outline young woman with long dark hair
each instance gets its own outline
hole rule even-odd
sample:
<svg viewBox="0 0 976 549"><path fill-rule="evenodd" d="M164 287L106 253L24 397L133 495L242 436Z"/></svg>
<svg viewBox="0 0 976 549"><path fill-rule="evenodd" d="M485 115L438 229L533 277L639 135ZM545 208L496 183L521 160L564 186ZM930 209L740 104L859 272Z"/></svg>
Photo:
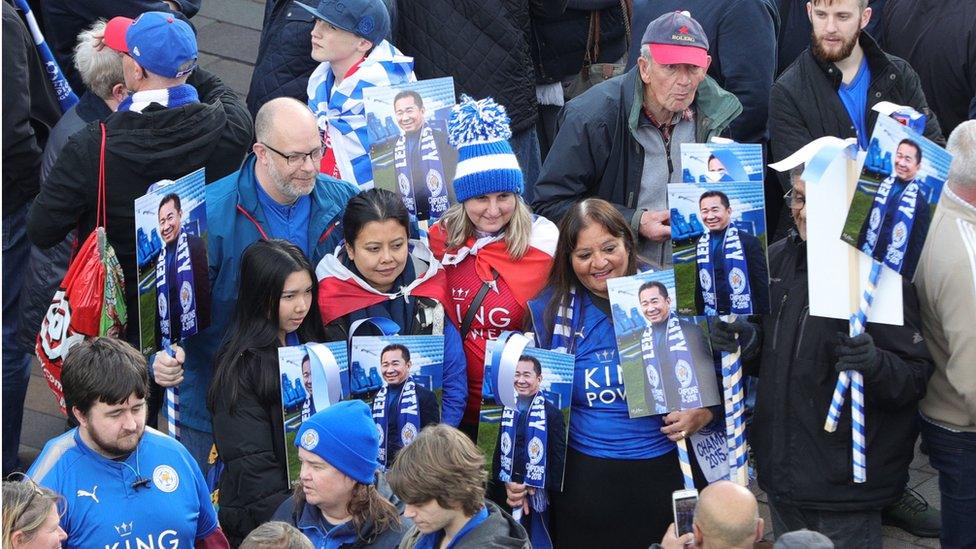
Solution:
<svg viewBox="0 0 976 549"><path fill-rule="evenodd" d="M317 283L311 266L299 248L285 240L262 240L250 245L243 253L240 270L240 283L236 311L215 358L214 376L208 395L208 407L213 415L213 431L218 452L225 465L219 484L219 520L227 536L235 546L253 529L269 519L289 493L282 423L278 347L323 340L322 324L317 303Z"/></svg>

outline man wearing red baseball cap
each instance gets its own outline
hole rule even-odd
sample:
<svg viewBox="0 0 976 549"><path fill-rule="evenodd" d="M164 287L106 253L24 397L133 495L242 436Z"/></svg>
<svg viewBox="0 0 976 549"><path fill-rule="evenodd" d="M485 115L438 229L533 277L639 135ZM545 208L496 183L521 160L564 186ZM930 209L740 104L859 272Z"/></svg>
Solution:
<svg viewBox="0 0 976 549"><path fill-rule="evenodd" d="M659 17L648 25L641 41L641 55L636 66L626 73L595 86L565 105L563 120L542 169L532 205L535 212L556 220L576 201L595 196L613 203L630 222L639 239L639 253L656 269L668 268L672 265L670 214L667 205L667 184L681 182L680 143L709 142L712 137L722 134L743 109L737 98L717 85L706 73L711 60L708 54L708 40L701 26L686 12L670 12Z"/></svg>
<svg viewBox="0 0 976 549"><path fill-rule="evenodd" d="M136 198L145 195L150 185L164 179L174 180L204 167L207 184L237 171L253 139L253 122L241 99L215 76L197 67L197 40L190 26L169 12L147 12L134 19L115 17L107 23L103 39L106 46L122 55L123 76L128 95L105 121L105 179L108 198L106 232L121 264L125 280L126 306L130 314L125 338L135 346L139 346L138 298L139 281L136 275L136 248L133 203ZM60 153L28 217L28 236L37 247L48 248L59 242L77 226L81 235L88 235L97 223L97 184L103 139L100 125L93 123L73 135ZM212 442L209 419L196 422L183 418L181 441L200 464L205 465ZM149 424L154 427L160 389L151 390Z"/></svg>

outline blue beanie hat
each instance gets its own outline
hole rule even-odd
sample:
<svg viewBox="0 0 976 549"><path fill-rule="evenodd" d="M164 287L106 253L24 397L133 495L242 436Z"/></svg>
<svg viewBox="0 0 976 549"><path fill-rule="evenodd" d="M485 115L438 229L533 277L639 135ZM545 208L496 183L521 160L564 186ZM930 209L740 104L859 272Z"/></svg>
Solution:
<svg viewBox="0 0 976 549"><path fill-rule="evenodd" d="M378 468L379 436L368 405L359 400L350 400L336 403L313 415L302 424L295 439L295 446L314 453L347 476L360 483L369 485L374 483L376 472Z"/></svg>
<svg viewBox="0 0 976 549"><path fill-rule="evenodd" d="M459 151L459 158L453 183L457 202L463 202L471 198L497 192L510 192L521 194L524 187L523 175L508 140L512 135L506 110L490 97L477 101L466 95L462 95L460 104L453 107L448 126L449 140Z"/></svg>

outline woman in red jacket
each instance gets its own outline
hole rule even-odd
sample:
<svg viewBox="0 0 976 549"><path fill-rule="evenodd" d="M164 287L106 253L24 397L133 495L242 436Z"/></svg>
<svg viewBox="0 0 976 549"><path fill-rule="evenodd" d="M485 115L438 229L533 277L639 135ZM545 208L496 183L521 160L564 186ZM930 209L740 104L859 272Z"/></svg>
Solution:
<svg viewBox="0 0 976 549"><path fill-rule="evenodd" d="M457 201L429 231L431 249L444 265L451 294L448 313L460 328L467 363L468 400L461 428L470 435L476 434L480 406L486 342L499 336L503 331L522 329L527 310L526 305L543 287L551 267L558 233L554 224L544 218L533 216L521 196L524 187L522 172L507 140L512 135L504 109L489 98L477 101L465 96L453 112L449 125L450 140L460 151L454 185Z"/></svg>

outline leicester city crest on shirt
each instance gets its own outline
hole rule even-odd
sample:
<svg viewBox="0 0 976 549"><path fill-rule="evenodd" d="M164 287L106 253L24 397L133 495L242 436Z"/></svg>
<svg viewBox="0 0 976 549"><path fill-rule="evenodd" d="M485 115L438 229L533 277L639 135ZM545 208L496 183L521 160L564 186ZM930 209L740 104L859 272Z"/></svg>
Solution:
<svg viewBox="0 0 976 549"><path fill-rule="evenodd" d="M730 286L734 294L740 294L745 290L746 284L746 278L744 273L741 268L735 267L730 270L728 277Z"/></svg>
<svg viewBox="0 0 976 549"><path fill-rule="evenodd" d="M309 429L301 436L301 446L308 451L312 451L316 447L319 442L319 436L317 432L313 429Z"/></svg>
<svg viewBox="0 0 976 549"><path fill-rule="evenodd" d="M691 366L686 360L678 360L675 365L674 370L676 379L680 382L681 387L686 388L690 386L692 382L692 373Z"/></svg>
<svg viewBox="0 0 976 549"><path fill-rule="evenodd" d="M153 476L153 484L163 492L170 493L176 490L179 485L180 479L174 468L168 465L159 465L154 469Z"/></svg>
<svg viewBox="0 0 976 549"><path fill-rule="evenodd" d="M527 453L531 464L536 465L541 461L544 455L545 451L544 445L539 437L533 437L529 442L527 449Z"/></svg>

